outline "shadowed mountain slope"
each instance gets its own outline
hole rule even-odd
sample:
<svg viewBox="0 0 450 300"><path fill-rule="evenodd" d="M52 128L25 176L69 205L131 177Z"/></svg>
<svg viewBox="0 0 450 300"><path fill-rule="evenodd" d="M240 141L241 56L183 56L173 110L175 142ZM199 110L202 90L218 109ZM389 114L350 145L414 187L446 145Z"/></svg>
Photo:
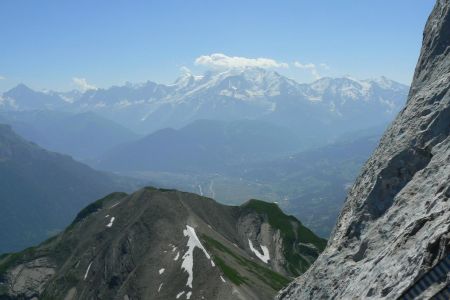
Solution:
<svg viewBox="0 0 450 300"><path fill-rule="evenodd" d="M67 156L45 150L35 144L25 140L13 132L9 126L0 124L0 204L1 208L0 215L0 253L7 251L15 251L34 244L43 240L63 229L79 210L93 199L109 193L115 190L129 190L136 187L136 182L94 170L87 166L78 162Z"/></svg>

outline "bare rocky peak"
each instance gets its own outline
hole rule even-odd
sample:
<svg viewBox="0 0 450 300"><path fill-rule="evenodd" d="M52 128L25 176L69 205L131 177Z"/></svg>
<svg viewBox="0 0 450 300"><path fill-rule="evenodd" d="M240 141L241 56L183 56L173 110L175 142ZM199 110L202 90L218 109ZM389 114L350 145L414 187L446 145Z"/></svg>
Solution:
<svg viewBox="0 0 450 300"><path fill-rule="evenodd" d="M422 49L407 104L384 135L379 146L367 163L349 193L343 210L326 249L311 269L279 294L278 299L358 299L362 298L385 299L395 299L403 294L425 274L450 254L450 247L450 41L450 1L438 0L430 16L425 29ZM449 273L429 282L426 292L421 293L420 297L427 299L450 283ZM418 296L419 290L412 296Z"/></svg>

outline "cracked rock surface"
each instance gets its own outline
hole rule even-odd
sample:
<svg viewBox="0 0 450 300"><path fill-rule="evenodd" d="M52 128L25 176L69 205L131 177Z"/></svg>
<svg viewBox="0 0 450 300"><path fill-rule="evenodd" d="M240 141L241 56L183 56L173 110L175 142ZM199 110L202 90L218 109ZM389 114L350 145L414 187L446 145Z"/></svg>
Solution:
<svg viewBox="0 0 450 300"><path fill-rule="evenodd" d="M416 69L407 104L384 135L377 149L366 164L347 197L345 205L326 249L312 267L278 295L278 299L358 299L362 298L385 299L396 299L421 276L449 254L450 242L450 86L450 1L438 0L428 20L424 33L422 50ZM430 298L437 291L427 291L423 298Z"/></svg>

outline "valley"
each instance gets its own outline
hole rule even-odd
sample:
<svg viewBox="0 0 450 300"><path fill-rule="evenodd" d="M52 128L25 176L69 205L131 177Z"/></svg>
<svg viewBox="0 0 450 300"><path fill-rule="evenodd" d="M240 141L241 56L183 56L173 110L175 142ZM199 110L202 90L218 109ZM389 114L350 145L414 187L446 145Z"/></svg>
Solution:
<svg viewBox="0 0 450 300"><path fill-rule="evenodd" d="M420 1L296 1L274 2L248 1L101 1L53 2L44 0L31 2L0 1L2 48L0 59L0 300L164 300L169 299L208 300L443 300L450 297L450 0Z"/></svg>

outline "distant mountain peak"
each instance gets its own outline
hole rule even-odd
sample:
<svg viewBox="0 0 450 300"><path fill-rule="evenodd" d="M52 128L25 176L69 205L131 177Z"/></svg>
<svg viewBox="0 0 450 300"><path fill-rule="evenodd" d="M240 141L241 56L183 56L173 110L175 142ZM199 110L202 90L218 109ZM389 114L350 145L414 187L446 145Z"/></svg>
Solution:
<svg viewBox="0 0 450 300"><path fill-rule="evenodd" d="M408 86L390 79L384 76L380 76L380 77L373 78L365 80L363 81L366 82L367 82L373 85L374 84L379 85L377 86L381 88L387 90L389 89L396 90L403 88L408 87Z"/></svg>
<svg viewBox="0 0 450 300"><path fill-rule="evenodd" d="M6 92L5 91L5 95L14 95L18 93L25 93L23 92L30 93L34 93L35 91L23 83L19 83L18 85L12 88Z"/></svg>

